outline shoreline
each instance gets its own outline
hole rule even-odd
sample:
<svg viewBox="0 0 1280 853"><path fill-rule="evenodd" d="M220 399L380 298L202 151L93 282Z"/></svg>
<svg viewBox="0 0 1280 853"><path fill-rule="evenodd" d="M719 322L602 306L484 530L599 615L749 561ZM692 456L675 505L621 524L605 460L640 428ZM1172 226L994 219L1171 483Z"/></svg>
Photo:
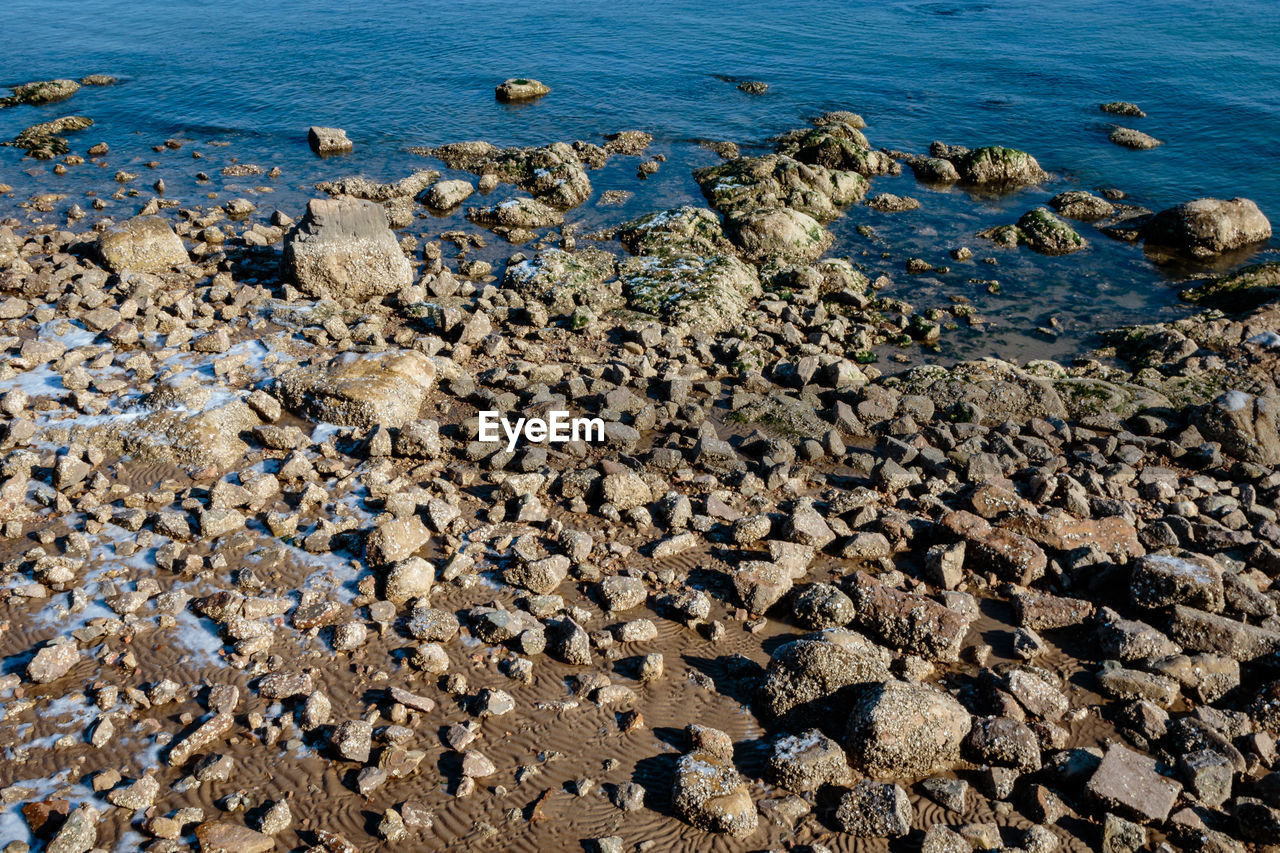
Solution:
<svg viewBox="0 0 1280 853"><path fill-rule="evenodd" d="M832 247L846 213L868 199L886 216L910 212L909 198L875 186L899 172L994 190L1051 180L1031 153L935 143L927 155L880 151L856 113L829 113L753 152L696 169L702 202L643 212L614 227L577 228L601 168L636 169L636 197L674 165L643 131L521 149L466 142L433 148L386 184L345 173L339 157L307 205L273 209L271 193L247 192L189 206L100 154L103 207L139 215L0 228L0 573L3 826L76 849L146 841L147 849L350 850L483 844L494 849L748 849L840 849L904 838L933 850L1002 843L1046 853L1150 837L1241 851L1280 830L1275 669L1280 665L1280 434L1278 264L1231 272L1190 293L1209 313L1115 332L1075 363L975 361L880 370L872 350L934 342L976 309L914 309ZM938 259L906 258L904 278L1015 252L1061 257L1112 237L1214 259L1257 250L1271 237L1265 215L1237 199L1153 212L1070 188ZM485 443L480 412L540 417L567 411L604 421L603 443ZM43 134L36 149L79 159L83 131ZM270 186L270 169L232 161L220 176ZM450 210L466 221L425 242L413 233ZM321 127L313 145L342 147L343 131Z"/></svg>

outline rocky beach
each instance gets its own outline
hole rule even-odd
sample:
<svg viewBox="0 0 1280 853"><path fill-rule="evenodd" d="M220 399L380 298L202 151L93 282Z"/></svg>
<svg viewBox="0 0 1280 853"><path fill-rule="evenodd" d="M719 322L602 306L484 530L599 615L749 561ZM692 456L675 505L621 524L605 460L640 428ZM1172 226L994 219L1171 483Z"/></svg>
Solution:
<svg viewBox="0 0 1280 853"><path fill-rule="evenodd" d="M613 127L589 139L402 139L374 166L357 159L377 128L301 126L282 155L213 128L105 142L93 110L135 83L96 73L15 82L0 101L0 121L18 121L0 168L0 851L29 851L763 851L1217 851L1280 851L1280 266L1266 200L1189 191L1173 204L1077 178L1081 168L987 134L881 144L875 116L816 105L780 133L672 140L648 127ZM1057 276L1109 280L1132 267L1170 294L1145 323L1119 322L1083 291L1040 316ZM1149 105L1090 101L1090 143L1135 163L1180 142L1147 122ZM559 442L483 440L490 412L507 417L600 419L603 434ZM525 115L562 96L554 81L501 75L486 84L484 108ZM754 104L775 91L767 80L721 74L710 97ZM1000 313L1010 278L1032 308L1012 321Z"/></svg>

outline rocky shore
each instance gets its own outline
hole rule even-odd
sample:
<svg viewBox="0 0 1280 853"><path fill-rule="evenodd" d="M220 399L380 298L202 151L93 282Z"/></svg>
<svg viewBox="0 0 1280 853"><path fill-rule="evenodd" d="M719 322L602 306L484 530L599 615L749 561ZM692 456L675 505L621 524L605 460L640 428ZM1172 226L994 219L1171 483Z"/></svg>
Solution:
<svg viewBox="0 0 1280 853"><path fill-rule="evenodd" d="M48 198L12 207L0 228L0 820L5 852L504 849L671 850L1177 850L1256 851L1280 849L1280 389L1280 264L1265 262L1189 283L1185 319L1115 330L1070 364L991 360L885 369L879 351L933 343L973 306L918 312L891 299L854 259L833 255L833 226L857 203L896 213L920 207L914 198L871 191L878 178L899 174L997 192L1063 182L1027 151L936 142L919 154L873 147L861 116L836 111L772 140L764 153L716 143L722 161L693 172L704 199L602 227L578 228L584 209L611 204L591 174L626 157L636 166L637 195L666 162L645 131L526 148L467 141L406 152L403 178L386 183L344 173L340 156L305 208L275 209L267 192L224 198L148 196L120 176L52 223ZM957 265L996 250L1068 255L1097 240L1135 241L1154 259L1243 259L1272 237L1268 217L1249 199L1193 199L1160 213L1067 185L1049 201L950 250ZM564 411L604 421L604 441L508 445L480 439L479 411L528 416ZM25 130L13 143L59 169L111 168L111 153L82 137L91 120L69 115ZM0 106L57 103L108 77L20 85ZM304 132L316 155L340 155L354 146L341 128ZM494 92L505 103L549 93L539 81L512 77ZM423 240L411 232L459 210L467 222ZM222 176L265 177L262 167L236 162ZM1114 102L1104 112L1139 119L1136 105Z"/></svg>

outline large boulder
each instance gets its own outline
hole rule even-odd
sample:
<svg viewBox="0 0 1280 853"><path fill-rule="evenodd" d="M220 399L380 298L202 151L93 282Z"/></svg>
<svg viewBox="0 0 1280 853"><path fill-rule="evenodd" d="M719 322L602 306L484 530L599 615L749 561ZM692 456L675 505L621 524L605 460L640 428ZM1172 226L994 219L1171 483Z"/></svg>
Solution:
<svg viewBox="0 0 1280 853"><path fill-rule="evenodd" d="M98 236L98 252L104 264L115 272L159 273L189 263L189 257L181 239L164 219L153 216L139 216L111 228Z"/></svg>
<svg viewBox="0 0 1280 853"><path fill-rule="evenodd" d="M710 209L687 206L651 213L624 224L617 230L618 239L629 252L638 255L711 255L723 253L732 247L723 232L719 217Z"/></svg>
<svg viewBox="0 0 1280 853"><path fill-rule="evenodd" d="M1243 198L1229 199L1201 198L1158 212L1142 229L1143 236L1149 245L1174 249L1199 258L1206 258L1268 240L1273 235L1270 222L1253 201Z"/></svg>
<svg viewBox="0 0 1280 853"><path fill-rule="evenodd" d="M1026 152L1002 146L989 146L970 150L962 149L952 149L945 152L964 182L976 184L1014 186L1039 184L1048 178L1048 174L1042 169L1034 157Z"/></svg>
<svg viewBox="0 0 1280 853"><path fill-rule="evenodd" d="M1269 396L1255 396L1239 390L1229 390L1198 410L1197 424L1206 437L1220 442L1226 452L1242 460L1268 466L1280 464L1280 432L1276 420L1280 412L1280 399Z"/></svg>
<svg viewBox="0 0 1280 853"><path fill-rule="evenodd" d="M321 365L295 369L280 377L277 384L278 394L289 409L312 420L362 428L377 424L391 428L403 427L417 420L420 408L435 380L435 366L426 355L412 350L369 355L346 354Z"/></svg>
<svg viewBox="0 0 1280 853"><path fill-rule="evenodd" d="M862 199L868 188L867 179L856 173L798 161L783 155L767 155L759 158L739 158L720 165L696 170L693 175L713 207L725 214L745 214L767 207L783 206L805 213L819 221L830 221L840 216L839 207Z"/></svg>
<svg viewBox="0 0 1280 853"><path fill-rule="evenodd" d="M393 293L413 283L413 269L388 225L385 210L376 203L348 197L314 199L309 202L306 214L285 239L281 273L309 295L321 298L348 298L361 302Z"/></svg>
<svg viewBox="0 0 1280 853"><path fill-rule="evenodd" d="M729 218L727 224L731 238L741 249L745 257L756 262L779 260L806 262L816 260L831 246L834 238L821 224L805 213L788 208L765 208Z"/></svg>
<svg viewBox="0 0 1280 853"><path fill-rule="evenodd" d="M764 716L795 732L815 726L839 736L841 723L837 709L849 706L858 685L887 680L891 653L860 634L839 627L806 636L781 646L773 653L760 687L760 707Z"/></svg>
<svg viewBox="0 0 1280 853"><path fill-rule="evenodd" d="M845 737L845 746L852 765L871 776L899 779L917 779L940 769L948 769L959 760L961 747L971 728L970 713L952 696L930 686L886 680L863 692L849 717Z"/></svg>
<svg viewBox="0 0 1280 853"><path fill-rule="evenodd" d="M613 255L602 250L588 247L571 252L554 247L541 250L532 257L507 265L502 286L516 291L525 298L537 300L560 312L571 312L580 303L588 305L598 311L616 308L623 304L620 283L615 280L616 261Z"/></svg>
<svg viewBox="0 0 1280 853"><path fill-rule="evenodd" d="M684 255L634 257L623 261L619 267L619 277L628 306L633 309L657 316L667 323L705 331L727 329L739 320L752 300L762 293L756 270L730 253L707 257Z"/></svg>

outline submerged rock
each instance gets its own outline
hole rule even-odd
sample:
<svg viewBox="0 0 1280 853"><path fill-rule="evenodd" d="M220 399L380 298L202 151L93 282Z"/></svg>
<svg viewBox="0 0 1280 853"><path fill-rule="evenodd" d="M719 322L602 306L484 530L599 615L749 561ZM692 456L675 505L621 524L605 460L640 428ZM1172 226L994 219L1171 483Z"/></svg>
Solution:
<svg viewBox="0 0 1280 853"><path fill-rule="evenodd" d="M550 87L537 80L526 78L511 78L496 86L495 91L495 96L498 101L511 102L530 100L546 95L551 91Z"/></svg>
<svg viewBox="0 0 1280 853"><path fill-rule="evenodd" d="M1247 198L1222 199L1201 198L1161 211L1151 218L1141 230L1147 244L1185 252L1197 258L1206 258L1268 240L1272 234L1271 224L1255 203Z"/></svg>
<svg viewBox="0 0 1280 853"><path fill-rule="evenodd" d="M542 202L563 210L578 206L590 197L592 188L581 158L571 145L561 141L540 147L516 147L503 149L482 141L449 144L432 149L421 149L419 153L437 157L451 168L461 169L499 181L515 184Z"/></svg>
<svg viewBox="0 0 1280 853"><path fill-rule="evenodd" d="M334 199L314 199L310 201L304 218L286 235L282 260L282 273L308 295L324 298L349 298L359 302L393 293L412 284L413 270L387 223L386 214L380 206L368 201L345 197Z"/></svg>
<svg viewBox="0 0 1280 853"><path fill-rule="evenodd" d="M1115 211L1115 206L1105 199L1084 191L1066 191L1051 198L1048 203L1058 213L1068 218L1084 221L1091 221L1111 216Z"/></svg>
<svg viewBox="0 0 1280 853"><path fill-rule="evenodd" d="M165 220L155 216L139 216L108 229L99 235L97 243L98 253L105 265L114 272L161 273L189 263L190 259L182 240Z"/></svg>
<svg viewBox="0 0 1280 853"><path fill-rule="evenodd" d="M1148 150L1153 149L1163 144L1160 140L1136 129L1121 127L1116 127L1110 132L1108 139L1114 144L1134 150Z"/></svg>
<svg viewBox="0 0 1280 853"><path fill-rule="evenodd" d="M1145 118L1147 114L1134 103L1122 101L1102 103L1099 107L1101 111L1111 114Z"/></svg>

